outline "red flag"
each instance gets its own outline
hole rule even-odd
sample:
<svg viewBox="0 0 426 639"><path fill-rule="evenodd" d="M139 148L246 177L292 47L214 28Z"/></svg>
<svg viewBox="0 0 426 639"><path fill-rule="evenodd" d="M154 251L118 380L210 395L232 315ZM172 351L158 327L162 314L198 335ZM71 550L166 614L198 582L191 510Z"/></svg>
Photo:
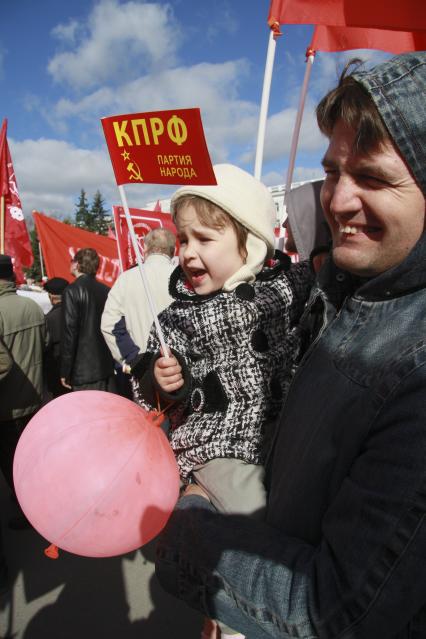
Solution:
<svg viewBox="0 0 426 639"><path fill-rule="evenodd" d="M316 51L339 51L355 49L376 49L398 54L410 51L422 50L426 50L426 31L396 31L381 29L374 29L351 27L343 27L324 26L320 25L315 27L314 33L310 48Z"/></svg>
<svg viewBox="0 0 426 639"><path fill-rule="evenodd" d="M363 27L369 28L411 31L412 30L426 30L426 2L422 0L407 0L385 3L368 0L271 0L268 23L275 31L278 24L313 24L317 25Z"/></svg>
<svg viewBox="0 0 426 639"><path fill-rule="evenodd" d="M112 226L108 226L108 230L107 237L111 239L116 240L116 236L114 232L111 227Z"/></svg>
<svg viewBox="0 0 426 639"><path fill-rule="evenodd" d="M99 256L100 262L96 277L100 281L111 287L120 272L116 241L112 239L64 223L49 217L41 213L34 211L33 216L41 246L48 278L62 277L71 282L70 269L70 261L79 249L89 247L95 249Z"/></svg>
<svg viewBox="0 0 426 639"><path fill-rule="evenodd" d="M159 200L157 200L156 205L154 207L154 212L162 212L162 209L161 204Z"/></svg>
<svg viewBox="0 0 426 639"><path fill-rule="evenodd" d="M119 115L103 118L101 120L117 184L121 185L131 183L183 184L193 184L212 185L216 182L204 134L199 108L182 109Z"/></svg>
<svg viewBox="0 0 426 639"><path fill-rule="evenodd" d="M176 235L177 231L170 214L165 212L146 210L135 208L130 208L129 210L141 254L144 255L144 238L147 233L156 228L167 228ZM131 241L123 206L112 206L116 231L117 235L117 243L121 264L124 271L136 264L136 259Z"/></svg>
<svg viewBox="0 0 426 639"><path fill-rule="evenodd" d="M31 244L26 225L19 196L16 179L7 140L7 119L4 119L0 135L0 190L2 209L4 213L3 227L0 231L4 236L4 252L12 257L17 283L21 283L25 281L23 267L30 267L34 259Z"/></svg>

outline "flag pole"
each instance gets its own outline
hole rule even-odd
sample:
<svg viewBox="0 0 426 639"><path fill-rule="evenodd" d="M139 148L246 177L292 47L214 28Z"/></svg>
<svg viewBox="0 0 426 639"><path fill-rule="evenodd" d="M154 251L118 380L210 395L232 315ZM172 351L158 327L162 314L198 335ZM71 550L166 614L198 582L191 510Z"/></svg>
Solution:
<svg viewBox="0 0 426 639"><path fill-rule="evenodd" d="M269 101L273 67L275 55L276 45L274 30L271 27L269 38L265 68L260 111L255 160L254 176L260 180L261 178L264 147L266 125Z"/></svg>
<svg viewBox="0 0 426 639"><path fill-rule="evenodd" d="M42 279L43 282L45 276L44 265L42 253L41 248L41 244L39 240L38 242L38 246L40 263Z"/></svg>
<svg viewBox="0 0 426 639"><path fill-rule="evenodd" d="M295 161L299 137L301 125L308 87L310 76L315 55L315 52L312 48L308 47L306 54L306 68L300 97L298 110L292 138L287 174L285 186L284 203L284 211L286 214L287 207L288 195L290 191L294 172Z"/></svg>
<svg viewBox="0 0 426 639"><path fill-rule="evenodd" d="M125 269L124 268L124 263L121 251L120 243L119 238L119 232L120 230L120 238L121 236L121 228L119 229L119 217L118 212L116 216L116 211L114 207L113 210L113 220L115 232L115 238L117 246L117 250L119 258L120 272L121 273L123 273Z"/></svg>
<svg viewBox="0 0 426 639"><path fill-rule="evenodd" d="M0 206L0 253L3 254L5 253L5 200L4 195L1 195Z"/></svg>
<svg viewBox="0 0 426 639"><path fill-rule="evenodd" d="M132 246L136 256L138 266L143 282L149 305L164 357L168 357L169 353L169 349L166 345L162 330L158 320L157 312L143 263L132 221L123 185L119 185L118 187L130 235Z"/></svg>

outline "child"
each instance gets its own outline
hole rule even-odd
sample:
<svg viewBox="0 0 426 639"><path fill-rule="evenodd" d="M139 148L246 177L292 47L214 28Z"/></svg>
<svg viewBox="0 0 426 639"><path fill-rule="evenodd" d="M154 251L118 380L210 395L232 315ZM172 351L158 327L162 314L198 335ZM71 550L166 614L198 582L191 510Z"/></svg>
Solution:
<svg viewBox="0 0 426 639"><path fill-rule="evenodd" d="M293 372L299 348L297 324L312 282L312 274L307 262L290 267L290 260L282 254L277 264L263 269L265 260L274 256L275 207L269 191L263 184L238 167L223 164L214 166L217 186L185 186L177 190L171 201L171 211L178 230L180 266L172 273L169 289L175 300L159 317L165 340L172 353L170 357L161 357L156 332L152 329L146 352L133 369L136 400L143 404L156 405L156 395L162 404L170 404L168 414L171 424L170 439L184 483L195 480L206 492L219 511L263 517L266 501L263 466L275 422Z"/></svg>

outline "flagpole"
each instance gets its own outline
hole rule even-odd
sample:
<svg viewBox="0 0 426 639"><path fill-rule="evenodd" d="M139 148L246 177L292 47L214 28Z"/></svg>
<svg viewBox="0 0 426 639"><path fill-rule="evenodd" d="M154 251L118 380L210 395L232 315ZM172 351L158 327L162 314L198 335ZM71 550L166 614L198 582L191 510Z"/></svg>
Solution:
<svg viewBox="0 0 426 639"><path fill-rule="evenodd" d="M39 255L41 271L42 278L42 282L45 276L43 258L41 248L41 244L39 240L38 245Z"/></svg>
<svg viewBox="0 0 426 639"><path fill-rule="evenodd" d="M259 123L256 150L254 175L257 179L261 179L263 157L266 125L269 101L273 68L276 48L276 43L273 29L271 29L269 39L265 68L259 119Z"/></svg>
<svg viewBox="0 0 426 639"><path fill-rule="evenodd" d="M5 202L4 195L1 195L0 208L0 253L3 254L5 253Z"/></svg>
<svg viewBox="0 0 426 639"><path fill-rule="evenodd" d="M146 274L136 236L131 218L126 196L123 185L119 185L118 187L127 223L134 252L137 260L139 271L141 275L151 312L161 346L164 357L169 357L169 350L166 344L162 330L158 320L157 312L154 301Z"/></svg>
<svg viewBox="0 0 426 639"><path fill-rule="evenodd" d="M284 203L284 212L286 215L288 197L291 187L294 171L295 161L299 137L301 125L308 87L310 76L315 55L315 51L308 47L306 54L306 66L304 79L301 92L298 110L292 138L287 174L285 186Z"/></svg>
<svg viewBox="0 0 426 639"><path fill-rule="evenodd" d="M122 228L118 229L119 224L118 225L117 221L118 220L119 223L119 219L118 213L116 217L116 212L114 208L113 209L113 220L115 232L115 238L117 246L118 255L119 257L120 273L124 272L124 263L121 251L120 243L119 238L119 230L120 232L120 238L121 236L121 229Z"/></svg>

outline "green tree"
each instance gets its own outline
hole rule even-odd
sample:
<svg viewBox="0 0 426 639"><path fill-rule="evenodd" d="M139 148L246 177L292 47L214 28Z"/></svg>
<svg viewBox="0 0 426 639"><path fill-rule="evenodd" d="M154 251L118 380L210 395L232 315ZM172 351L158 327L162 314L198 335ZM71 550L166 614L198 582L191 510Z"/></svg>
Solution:
<svg viewBox="0 0 426 639"><path fill-rule="evenodd" d="M75 223L76 227L87 230L91 231L95 231L93 217L89 209L88 201L87 199L85 190L81 189L80 197L76 204Z"/></svg>
<svg viewBox="0 0 426 639"><path fill-rule="evenodd" d="M107 211L104 207L104 200L99 190L97 190L94 196L90 212L93 222L94 230L101 235L107 235L108 231L108 227L111 223L111 219Z"/></svg>
<svg viewBox="0 0 426 639"><path fill-rule="evenodd" d="M40 260L39 240L35 227L29 231L30 240L34 257L34 261L31 267L25 269L25 273L26 277L31 278L38 282L41 281L42 276Z"/></svg>

